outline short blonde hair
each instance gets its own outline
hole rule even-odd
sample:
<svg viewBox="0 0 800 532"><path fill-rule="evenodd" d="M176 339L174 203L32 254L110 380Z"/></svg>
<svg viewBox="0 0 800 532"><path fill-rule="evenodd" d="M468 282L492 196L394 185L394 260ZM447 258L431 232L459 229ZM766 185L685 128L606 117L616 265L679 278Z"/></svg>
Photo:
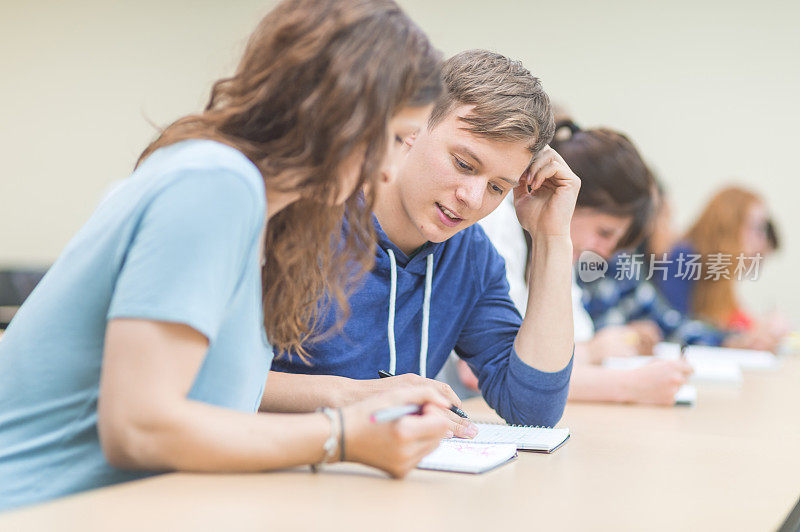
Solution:
<svg viewBox="0 0 800 532"><path fill-rule="evenodd" d="M514 61L500 54L485 50L476 49L462 52L445 61L442 72L445 90L438 100L430 117L428 128L433 129L458 105L475 105L469 116L459 118L467 124L464 129L482 137L503 141L530 141L528 148L534 156L552 139L555 129L553 114L549 97L545 93L540 80L532 75L519 61Z"/></svg>

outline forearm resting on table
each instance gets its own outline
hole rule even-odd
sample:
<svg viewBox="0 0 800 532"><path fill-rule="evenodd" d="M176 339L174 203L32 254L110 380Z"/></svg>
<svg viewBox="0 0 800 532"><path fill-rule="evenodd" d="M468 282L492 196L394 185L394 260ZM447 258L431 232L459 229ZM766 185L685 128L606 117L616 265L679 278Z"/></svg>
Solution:
<svg viewBox="0 0 800 532"><path fill-rule="evenodd" d="M125 469L217 471L252 471L279 468L317 462L322 458L322 445L331 432L331 424L324 414L285 415L245 413L186 398L208 349L208 340L203 334L185 324L137 319L111 319L107 327L98 403L98 428L102 449L110 464Z"/></svg>
<svg viewBox="0 0 800 532"><path fill-rule="evenodd" d="M253 414L229 410L187 399L155 408L131 409L125 412L101 412L98 424L103 451L110 464L125 469L206 471L258 471L282 468L318 462L323 458L323 444L331 432L330 421L322 414Z"/></svg>
<svg viewBox="0 0 800 532"><path fill-rule="evenodd" d="M340 407L345 406L365 397L361 390L365 386L358 386L359 381L344 377L328 375L316 375L294 374L274 371L270 371L262 398L260 410L264 412L311 412L323 406L332 407Z"/></svg>
<svg viewBox="0 0 800 532"><path fill-rule="evenodd" d="M626 382L629 373L623 371L576 363L573 367L567 400L574 401L607 402L628 402L632 400L627 392L628 388Z"/></svg>
<svg viewBox="0 0 800 532"><path fill-rule="evenodd" d="M592 347L590 342L576 342L575 345L574 357L576 366L580 364L582 365L595 364L594 359L592 355Z"/></svg>
<svg viewBox="0 0 800 532"><path fill-rule="evenodd" d="M515 349L521 360L530 366L541 371L552 372L561 370L568 364L573 351L574 331L572 313L571 291L572 265L572 243L568 236L533 238L527 312L515 340Z"/></svg>

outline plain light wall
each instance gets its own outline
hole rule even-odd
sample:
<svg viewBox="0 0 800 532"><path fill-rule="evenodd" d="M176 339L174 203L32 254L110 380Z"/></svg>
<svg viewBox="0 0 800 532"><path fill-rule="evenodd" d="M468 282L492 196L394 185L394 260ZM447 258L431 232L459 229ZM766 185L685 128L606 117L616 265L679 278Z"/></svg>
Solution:
<svg viewBox="0 0 800 532"><path fill-rule="evenodd" d="M751 186L764 195L780 227L784 250L767 263L760 281L744 286L747 299L759 310L777 305L796 320L800 317L800 277L792 270L800 255L793 229L800 221L798 173L794 163L800 143L798 101L800 93L800 3L769 0L758 2L693 2L678 0L665 5L647 2L553 2L405 0L400 2L447 56L466 48L489 48L523 61L542 81L553 99L566 106L584 127L603 125L627 132L670 190L679 228L685 228L714 190L732 181ZM228 3L184 0L121 2L92 0L77 2L0 3L0 265L43 265L51 263L89 215L111 182L128 176L137 157L156 131L148 121L161 125L203 107L213 80L232 72L250 31L275 2L246 0Z"/></svg>

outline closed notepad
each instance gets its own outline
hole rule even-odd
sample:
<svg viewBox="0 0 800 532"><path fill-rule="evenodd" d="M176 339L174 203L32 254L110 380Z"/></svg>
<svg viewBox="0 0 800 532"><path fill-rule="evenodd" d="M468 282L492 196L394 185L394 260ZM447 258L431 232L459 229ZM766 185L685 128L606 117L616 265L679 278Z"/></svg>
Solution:
<svg viewBox="0 0 800 532"><path fill-rule="evenodd" d="M424 469L477 474L493 469L513 459L517 454L517 448L512 444L487 444L475 443L470 440L456 439L441 440L439 447L427 456L416 466L420 469Z"/></svg>
<svg viewBox="0 0 800 532"><path fill-rule="evenodd" d="M483 423L476 423L479 430L478 435L470 441L477 443L508 443L516 445L517 449L551 453L560 447L570 436L569 428L549 428Z"/></svg>

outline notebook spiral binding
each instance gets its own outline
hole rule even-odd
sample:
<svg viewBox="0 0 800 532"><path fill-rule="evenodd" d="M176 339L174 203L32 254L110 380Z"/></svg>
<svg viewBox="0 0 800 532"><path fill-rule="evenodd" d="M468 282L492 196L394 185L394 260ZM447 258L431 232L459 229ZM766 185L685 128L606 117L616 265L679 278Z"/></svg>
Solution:
<svg viewBox="0 0 800 532"><path fill-rule="evenodd" d="M490 421L478 420L474 420L475 423L504 426L518 428L523 428L546 429L553 429L553 426L526 425L512 424L508 424L504 422Z"/></svg>

